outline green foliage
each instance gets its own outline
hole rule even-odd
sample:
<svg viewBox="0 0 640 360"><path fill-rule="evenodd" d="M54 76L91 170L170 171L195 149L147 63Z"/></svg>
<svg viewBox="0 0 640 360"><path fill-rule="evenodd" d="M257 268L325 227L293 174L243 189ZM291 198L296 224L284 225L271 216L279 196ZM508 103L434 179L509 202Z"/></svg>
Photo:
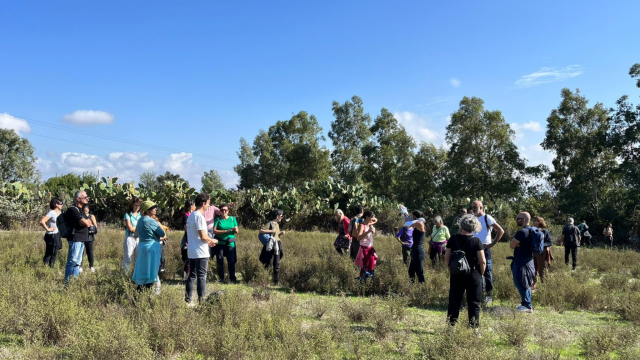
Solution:
<svg viewBox="0 0 640 360"><path fill-rule="evenodd" d="M53 197L57 197L63 199L72 199L76 191L85 184L93 184L97 182L96 176L85 172L81 175L70 173L67 174L49 178L44 182L43 187L51 193Z"/></svg>
<svg viewBox="0 0 640 360"><path fill-rule="evenodd" d="M201 178L202 187L200 192L204 193L211 194L215 191L220 191L225 189L224 183L223 183L221 178L217 171L212 169L208 172L205 172Z"/></svg>
<svg viewBox="0 0 640 360"><path fill-rule="evenodd" d="M40 175L35 166L36 159L34 155L34 149L28 139L20 137L13 129L0 129L0 182L14 182L18 181L27 182L38 182Z"/></svg>

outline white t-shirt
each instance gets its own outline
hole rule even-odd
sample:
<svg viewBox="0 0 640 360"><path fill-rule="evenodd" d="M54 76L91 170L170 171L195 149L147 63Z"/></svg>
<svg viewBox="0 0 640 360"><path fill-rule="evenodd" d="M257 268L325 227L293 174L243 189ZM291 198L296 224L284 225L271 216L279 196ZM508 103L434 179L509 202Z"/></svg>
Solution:
<svg viewBox="0 0 640 360"><path fill-rule="evenodd" d="M187 220L187 238L189 239L187 251L189 259L210 258L210 251L208 243L200 238L199 230L207 230L207 223L204 215L198 211L193 211Z"/></svg>
<svg viewBox="0 0 640 360"><path fill-rule="evenodd" d="M59 232L57 228L56 222L58 216L54 210L50 210L46 215L49 219L46 223L47 227L55 229L52 233L48 231L45 233L50 234L55 234Z"/></svg>
<svg viewBox="0 0 640 360"><path fill-rule="evenodd" d="M480 232L474 232L473 235L481 240L484 245L488 245L491 244L491 233L490 229L487 229L487 222L490 227L496 223L495 219L487 214L482 215L484 216L477 217L477 220L481 223L482 228ZM484 220L486 216L486 221Z"/></svg>

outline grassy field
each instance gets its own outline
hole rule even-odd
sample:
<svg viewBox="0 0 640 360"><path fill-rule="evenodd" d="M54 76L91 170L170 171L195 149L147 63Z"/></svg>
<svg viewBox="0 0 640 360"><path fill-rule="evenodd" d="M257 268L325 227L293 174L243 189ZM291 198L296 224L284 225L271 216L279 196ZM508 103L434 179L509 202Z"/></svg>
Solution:
<svg viewBox="0 0 640 360"><path fill-rule="evenodd" d="M333 249L334 234L289 232L283 240L284 252L280 287L269 287L269 275L257 261L261 246L254 231L241 231L238 242L238 275L242 285L227 285L215 283L215 264L210 263L209 301L196 308L186 308L179 250L180 232L171 233L166 252L168 270L159 296L137 292L131 282L120 273L123 234L122 230L103 230L96 239L96 274L85 272L65 290L62 285L67 246L65 242L54 269L42 266L44 243L40 232L0 232L0 359L388 359L561 359L590 358L639 359L638 333L640 318L640 253L580 248L578 272L565 267L563 248L554 247L555 260L548 281L540 285L533 299L535 313L530 315L515 314L514 310L519 301L505 257L511 253L506 244L496 245L494 254L495 302L481 313L481 329L477 334L465 327L466 311L461 312L461 323L452 331L447 330L445 319L449 282L446 269L427 267L425 284L410 285L398 242L390 237L376 236L375 246L380 256L375 279L363 284L355 280L358 272L348 258L340 257Z"/></svg>

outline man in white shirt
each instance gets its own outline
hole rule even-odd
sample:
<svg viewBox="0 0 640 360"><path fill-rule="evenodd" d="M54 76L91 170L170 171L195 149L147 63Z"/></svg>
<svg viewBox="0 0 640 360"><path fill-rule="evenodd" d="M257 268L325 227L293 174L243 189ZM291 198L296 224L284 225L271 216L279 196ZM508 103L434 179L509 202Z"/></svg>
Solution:
<svg viewBox="0 0 640 360"><path fill-rule="evenodd" d="M482 227L481 231L477 233L473 233L474 236L480 239L484 246L484 249L486 261L486 268L483 281L486 294L485 304L492 302L493 279L492 274L492 264L491 249L495 244L499 242L504 234L504 230L495 220L492 216L484 213L483 203L480 201L474 201L472 204L472 212L478 219ZM491 233L492 228L496 230L496 238L492 242Z"/></svg>
<svg viewBox="0 0 640 360"><path fill-rule="evenodd" d="M189 239L187 253L190 264L190 272L186 284L185 300L189 306L193 306L191 301L194 283L197 277L197 292L199 301L204 300L206 293L206 278L208 265L208 261L210 256L210 247L217 245L217 240L211 238L208 233L207 228L207 222L204 214L210 206L210 198L208 194L199 194L195 200L196 210L192 212L187 221L187 238Z"/></svg>

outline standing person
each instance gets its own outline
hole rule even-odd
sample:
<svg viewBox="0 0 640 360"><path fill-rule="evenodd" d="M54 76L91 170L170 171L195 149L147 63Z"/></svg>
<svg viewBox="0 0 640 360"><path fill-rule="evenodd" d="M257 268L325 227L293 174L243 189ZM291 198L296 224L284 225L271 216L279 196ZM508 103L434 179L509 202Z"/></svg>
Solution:
<svg viewBox="0 0 640 360"><path fill-rule="evenodd" d="M370 211L365 211L363 214L363 221L362 221L357 239L360 246L355 262L356 265L361 269L359 279L364 280L374 276L374 273L378 257L373 246L373 236L376 232L374 225L377 221L374 213Z"/></svg>
<svg viewBox="0 0 640 360"><path fill-rule="evenodd" d="M348 233L352 239L350 247L350 257L354 262L356 258L359 251L360 246L357 237L360 231L360 225L364 219L362 219L364 208L360 205L356 205L354 208L355 216L350 219L350 225Z"/></svg>
<svg viewBox="0 0 640 360"><path fill-rule="evenodd" d="M452 223L450 231L452 235L456 235L458 232L460 228L460 222L462 217L467 214L467 210L466 208L462 208L459 213L454 219Z"/></svg>
<svg viewBox="0 0 640 360"><path fill-rule="evenodd" d="M576 225L580 231L581 239L581 245L586 245L587 247L591 247L591 239L592 237L589 231L588 232L589 228L584 219L580 224Z"/></svg>
<svg viewBox="0 0 640 360"><path fill-rule="evenodd" d="M410 255L410 262L408 271L411 282L414 283L416 275L418 278L418 283L425 283L424 272L424 261L426 258L426 253L424 247L424 241L427 229L425 220L424 219L424 214L418 210L412 211L413 220L412 224L407 227L413 229L413 242Z"/></svg>
<svg viewBox="0 0 640 360"><path fill-rule="evenodd" d="M522 212L517 215L516 220L517 224L521 229L517 231L509 246L514 250L513 260L511 266L513 275L514 283L521 297L521 303L515 310L519 312L533 313L533 309L531 300L532 296L532 287L535 276L535 270L533 258L533 252L530 222L531 218L529 213Z"/></svg>
<svg viewBox="0 0 640 360"><path fill-rule="evenodd" d="M480 231L481 226L477 218L472 214L461 216L458 223L460 228L458 234L452 236L446 244L445 260L445 266L450 267L452 251L464 250L464 255L471 270L468 275L456 274L458 275L450 274L450 279L449 302L447 314L447 318L450 325L455 325L458 319L461 305L465 291L467 294L467 307L470 327L479 327L480 306L482 299L482 285L483 273L486 267L486 261L484 255L484 248L482 242L478 238L473 236L472 233Z"/></svg>
<svg viewBox="0 0 640 360"><path fill-rule="evenodd" d="M403 262L406 266L410 264L411 255L411 251L413 243L413 233L414 229L410 228L402 227L396 235L396 239L402 244L402 250Z"/></svg>
<svg viewBox="0 0 640 360"><path fill-rule="evenodd" d="M82 270L81 266L84 243L88 241L89 233L89 228L92 224L91 219L85 216L84 211L81 210L84 205L88 204L89 198L85 191L77 191L74 196L75 203L63 215L69 231L68 243L69 247L65 269L65 285L68 284L70 277L78 277Z"/></svg>
<svg viewBox="0 0 640 360"><path fill-rule="evenodd" d="M57 218L61 213L63 205L62 199L54 198L50 202L50 211L41 219L40 224L46 231L44 239L46 245L45 250L45 254L43 260L44 265L51 267L54 267L58 251L62 248L62 243L60 234L56 224Z"/></svg>
<svg viewBox="0 0 640 360"><path fill-rule="evenodd" d="M190 307L195 305L191 302L194 284L197 278L197 293L199 301L203 301L206 294L206 281L208 262L210 255L210 248L216 245L218 241L209 237L206 220L204 214L210 206L210 195L203 193L196 195L195 202L196 209L191 213L187 220L188 254L190 265L190 271L189 276L186 282L185 301Z"/></svg>
<svg viewBox="0 0 640 360"><path fill-rule="evenodd" d="M150 288L157 283L157 291L159 291L159 280L158 275L161 259L162 246L159 241L167 235L159 223L155 220L158 206L150 200L147 200L142 203L140 208L143 213L143 215L137 222L134 234L139 241L132 279L138 286L139 290Z"/></svg>
<svg viewBox="0 0 640 360"><path fill-rule="evenodd" d="M184 264L183 271L183 277L186 282L190 272L189 259L187 251L188 245L187 220L190 215L195 209L195 202L189 198L185 203L183 210L182 221L181 223L184 230L184 234L180 244L181 250L181 258Z"/></svg>
<svg viewBox="0 0 640 360"><path fill-rule="evenodd" d="M492 302L493 287L492 264L492 254L491 249L495 244L499 242L504 234L504 230L502 228L495 220L492 216L484 213L483 203L480 201L474 201L472 204L472 212L477 217L482 228L479 232L474 232L473 235L477 237L482 241L485 251L486 266L483 283L486 296L485 300L485 304L488 304ZM492 228L496 230L496 237L492 242L491 233Z"/></svg>
<svg viewBox="0 0 640 360"><path fill-rule="evenodd" d="M83 206L83 211L86 217L90 218L92 223L89 229L88 239L84 246L89 263L91 272L95 274L94 261L94 247L95 235L98 233L97 222L94 215L90 213L90 206L87 204Z"/></svg>
<svg viewBox="0 0 640 360"><path fill-rule="evenodd" d="M350 249L352 240L349 234L350 220L346 217L341 209L336 209L335 214L335 218L338 224L338 236L334 242L334 246L337 252L340 254L348 253Z"/></svg>
<svg viewBox="0 0 640 360"><path fill-rule="evenodd" d="M432 229L430 245L429 253L432 266L436 266L436 259L437 257L440 261L444 260L445 249L446 247L447 241L451 236L448 228L444 225L443 220L441 216L437 216L433 219L435 224Z"/></svg>
<svg viewBox="0 0 640 360"><path fill-rule="evenodd" d="M544 237L544 248L542 254L533 254L534 260L534 265L536 274L536 278L534 280L532 291L535 292L536 288L537 278L540 277L540 282L544 282L545 277L547 269L553 259L550 248L553 244L553 240L551 235L547 228L546 222L543 218L539 216L535 216L533 219L533 226L543 231Z"/></svg>
<svg viewBox="0 0 640 360"><path fill-rule="evenodd" d="M563 229L562 234L560 238L560 246L564 245L565 249L565 265L569 265L569 256L571 253L572 261L572 269L576 271L577 265L577 255L578 247L580 246L581 238L579 229L574 225L574 218L568 218L567 224Z"/></svg>
<svg viewBox="0 0 640 360"><path fill-rule="evenodd" d="M283 256L282 245L280 237L285 235L285 231L280 231L279 222L281 222L284 217L283 211L279 209L274 209L270 214L270 221L263 225L263 226L259 231L260 234L270 234L275 240L274 246L269 250L267 250L267 245L263 245L259 259L262 264L267 268L272 267L273 269L273 283L277 286L279 282L280 270L280 262Z"/></svg>
<svg viewBox="0 0 640 360"><path fill-rule="evenodd" d="M604 230L603 229L604 240L605 238L605 243L609 243L611 247L612 250L613 248L613 240L614 242L612 225L610 222Z"/></svg>
<svg viewBox="0 0 640 360"><path fill-rule="evenodd" d="M213 230L215 237L219 242L213 249L217 262L218 281L222 283L224 282L224 258L227 257L227 262L230 282L237 285L237 281L235 273L235 266L237 259L236 242L236 237L238 233L238 224L236 218L229 215L229 206L225 204L220 205L221 216L216 219Z"/></svg>
<svg viewBox="0 0 640 360"><path fill-rule="evenodd" d="M215 223L215 219L221 215L220 209L214 205L210 204L203 214L207 223L207 231L210 238L214 238L214 234L213 230ZM214 257L213 249L212 247L208 249L211 251L210 258Z"/></svg>
<svg viewBox="0 0 640 360"><path fill-rule="evenodd" d="M151 216L159 225L165 233L165 236L161 237L159 241L161 248L160 269L158 270L162 273L166 272L166 271L165 248L168 237L167 235L170 229L168 226L164 226L156 215L155 214ZM160 283L158 280L158 288L159 290L159 285Z"/></svg>
<svg viewBox="0 0 640 360"><path fill-rule="evenodd" d="M133 196L129 202L128 209L123 221L125 229L125 235L123 245L123 254L124 252L122 269L123 273L126 276L130 268L132 260L135 258L139 240L134 236L137 223L141 216L140 212L140 208L142 201L140 198Z"/></svg>

